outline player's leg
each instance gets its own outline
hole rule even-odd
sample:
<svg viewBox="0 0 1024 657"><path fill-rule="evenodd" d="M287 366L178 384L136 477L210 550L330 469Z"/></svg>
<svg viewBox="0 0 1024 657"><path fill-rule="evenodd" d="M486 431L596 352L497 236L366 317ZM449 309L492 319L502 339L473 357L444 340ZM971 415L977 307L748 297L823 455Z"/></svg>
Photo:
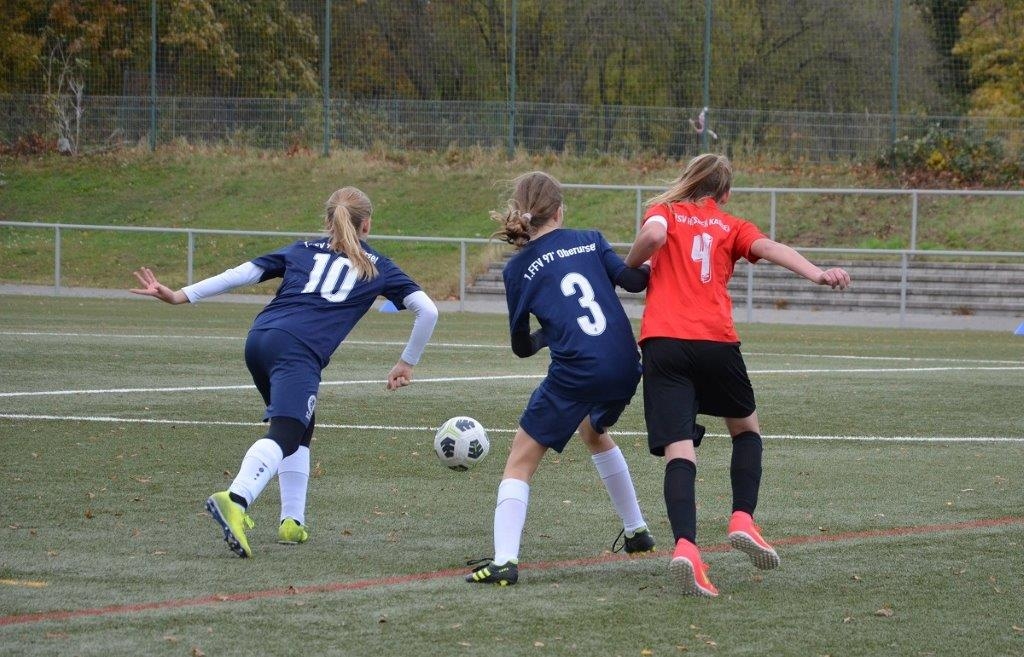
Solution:
<svg viewBox="0 0 1024 657"><path fill-rule="evenodd" d="M506 586L515 584L518 580L518 562L522 533L527 515L530 488L529 483L548 448L531 437L523 428L519 427L514 437L501 482L498 488L493 527L494 558L489 560L483 560L465 579L469 582Z"/></svg>
<svg viewBox="0 0 1024 657"><path fill-rule="evenodd" d="M757 506L762 473L762 457L763 449L756 412L742 418L729 417L725 418L726 427L732 439L732 451L730 467L730 474L732 493L732 511L742 511L752 516Z"/></svg>
<svg viewBox="0 0 1024 657"><path fill-rule="evenodd" d="M252 556L245 532L254 525L247 513L247 508L260 494L277 470L286 449L294 451L305 429L302 423L292 418L272 418L267 434L252 444L243 458L238 472L228 490L215 493L207 499L206 508L222 528L225 540L232 551L242 557Z"/></svg>
<svg viewBox="0 0 1024 657"><path fill-rule="evenodd" d="M624 549L628 553L650 552L655 548L655 542L641 511L628 465L621 451L605 428L614 424L626 404L616 403L595 409L599 429L595 428L593 415L586 416L579 427L579 435L590 453L594 464L611 500L613 507L623 523L623 528L611 546L614 552ZM619 538L623 539L622 545L618 544Z"/></svg>
<svg viewBox="0 0 1024 657"><path fill-rule="evenodd" d="M223 530L225 539L232 551L242 557L252 556L245 532L254 525L246 512L276 473L282 460L296 451L306 430L306 424L314 411L319 380L319 365L307 348L284 331L265 331L251 331L246 341L245 356L247 365L267 405L266 416L270 422L267 434L252 444L243 458L237 474L228 490L216 493L207 499L206 507Z"/></svg>
<svg viewBox="0 0 1024 657"><path fill-rule="evenodd" d="M683 593L691 595L716 596L718 591L707 578L707 567L703 562L696 544L696 481L697 463L695 445L703 436L703 428L696 424L697 404L697 390L689 375L692 363L692 347L685 341L670 339L650 339L642 344L644 370L643 385L645 418L648 434L648 443L651 454L665 457L664 496L667 514L673 533L675 545L669 571L679 584Z"/></svg>
<svg viewBox="0 0 1024 657"><path fill-rule="evenodd" d="M283 459L278 470L278 475L281 503L280 522L278 532L278 542L285 544L305 543L309 537L308 529L305 524L305 515L310 467L310 445L315 423L315 413L311 417L299 446L293 454Z"/></svg>
<svg viewBox="0 0 1024 657"><path fill-rule="evenodd" d="M499 488L494 520L494 539L495 555L492 561L477 567L465 580L472 582L504 584L514 584L518 577L518 556L528 505L531 480L547 450L562 451L574 433L587 409L579 403L564 399L550 392L543 381L532 395L520 418L519 427L513 441Z"/></svg>
<svg viewBox="0 0 1024 657"><path fill-rule="evenodd" d="M229 490L242 500L234 500L247 506L255 501L271 478L276 475L281 462L295 453L301 444L314 413L320 380L320 364L315 355L292 335L284 331L273 329L250 332L246 342L246 363L257 385L266 386L260 393L267 402L265 418L270 420L270 426L267 435L254 443L244 457L238 473Z"/></svg>
<svg viewBox="0 0 1024 657"><path fill-rule="evenodd" d="M752 519L758 500L762 471L762 442L756 412L744 418L726 418L726 425L732 438L732 452L730 470L733 498L733 508L728 527L728 538L731 545L747 554L755 566L760 569L774 569L780 564L778 553L762 536L760 528Z"/></svg>
<svg viewBox="0 0 1024 657"><path fill-rule="evenodd" d="M713 597L719 595L717 590L707 576L708 567L703 561L695 541L696 527L695 485L696 469L696 459L692 440L686 439L665 446L666 466L664 485L666 505L675 540L675 545L670 565L670 571L684 594Z"/></svg>
<svg viewBox="0 0 1024 657"><path fill-rule="evenodd" d="M733 500L728 532L730 544L748 555L755 566L761 569L776 568L779 563L778 554L763 538L753 518L758 501L762 472L762 444L754 394L738 344L716 344L703 347L700 353L703 367L721 374L702 382L701 397L701 410L724 418L732 441L730 476Z"/></svg>

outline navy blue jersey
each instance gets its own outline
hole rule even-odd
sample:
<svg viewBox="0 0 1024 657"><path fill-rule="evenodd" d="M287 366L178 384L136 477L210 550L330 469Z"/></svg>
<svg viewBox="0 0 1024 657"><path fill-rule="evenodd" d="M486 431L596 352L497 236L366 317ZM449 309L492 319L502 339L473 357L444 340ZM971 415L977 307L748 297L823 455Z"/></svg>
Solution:
<svg viewBox="0 0 1024 657"><path fill-rule="evenodd" d="M313 350L325 368L334 351L379 296L384 296L400 309L404 308L403 299L421 288L390 260L361 241L362 248L377 267L379 275L373 279L361 280L347 257L331 250L328 238L324 237L314 241L299 241L276 251L253 259L252 263L264 270L263 280L283 278L276 295L254 320L252 330L275 328L289 332Z"/></svg>
<svg viewBox="0 0 1024 657"><path fill-rule="evenodd" d="M572 400L599 401L630 399L634 393L640 377L639 354L630 322L615 291L613 281L626 266L600 232L563 229L555 230L529 242L510 259L503 271L511 333L528 330L530 313L537 318L547 340L551 358L546 381L553 391Z"/></svg>

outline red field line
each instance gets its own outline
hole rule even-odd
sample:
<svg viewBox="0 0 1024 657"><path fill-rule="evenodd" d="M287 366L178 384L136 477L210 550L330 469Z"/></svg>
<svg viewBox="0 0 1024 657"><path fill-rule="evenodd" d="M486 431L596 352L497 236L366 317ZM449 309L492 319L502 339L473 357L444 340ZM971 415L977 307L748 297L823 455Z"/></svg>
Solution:
<svg viewBox="0 0 1024 657"><path fill-rule="evenodd" d="M207 596L103 607L0 616L0 626L71 620L79 618L111 616L154 610L162 610L302 595L371 589L459 576L465 573L465 569L450 569L437 571L399 575L389 577L314 585L261 590L230 594L215 594ZM791 537L771 540L774 546L786 546L839 542L875 538L888 538L1024 524L1024 517L1009 516L1000 518L975 520L953 523L901 527L834 534L823 533L816 535ZM524 565L522 570L551 570L603 564L637 557L606 553L598 556L569 560L541 562ZM730 548L729 544L717 544L700 548L705 553L722 552ZM641 555L639 558L663 558L666 552Z"/></svg>

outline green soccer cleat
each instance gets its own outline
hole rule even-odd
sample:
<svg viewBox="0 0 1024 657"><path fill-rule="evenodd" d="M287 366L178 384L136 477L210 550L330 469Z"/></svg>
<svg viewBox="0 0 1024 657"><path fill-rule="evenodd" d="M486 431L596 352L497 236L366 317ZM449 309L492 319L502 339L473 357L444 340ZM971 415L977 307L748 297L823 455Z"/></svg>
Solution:
<svg viewBox="0 0 1024 657"><path fill-rule="evenodd" d="M498 565L489 559L471 561L466 564L471 565L481 563L471 573L465 576L465 581L472 583L493 584L500 586L508 586L516 584L518 579L518 568L517 561L511 560L504 564Z"/></svg>
<svg viewBox="0 0 1024 657"><path fill-rule="evenodd" d="M643 527L627 534L623 528L613 542L612 547L612 552L618 552L623 550L628 554L635 554L655 551L655 541L652 535L646 527ZM623 539L622 545L618 543L620 539Z"/></svg>
<svg viewBox="0 0 1024 657"><path fill-rule="evenodd" d="M293 518L285 518L280 524L278 531L278 542L282 544L293 545L307 542L309 535L307 528Z"/></svg>
<svg viewBox="0 0 1024 657"><path fill-rule="evenodd" d="M246 529L254 528L254 522L242 506L231 500L228 491L223 491L211 495L206 501L206 508L214 519L223 529L224 539L232 551L240 557L245 558L253 556L245 534Z"/></svg>

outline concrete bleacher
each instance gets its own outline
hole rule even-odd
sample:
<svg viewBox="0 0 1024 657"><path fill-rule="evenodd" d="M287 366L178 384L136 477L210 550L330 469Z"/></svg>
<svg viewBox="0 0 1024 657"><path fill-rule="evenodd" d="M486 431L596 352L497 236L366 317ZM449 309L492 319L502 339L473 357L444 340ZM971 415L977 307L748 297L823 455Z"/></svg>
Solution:
<svg viewBox="0 0 1024 657"><path fill-rule="evenodd" d="M900 260L829 260L814 258L820 266L840 266L850 271L852 286L841 292L814 285L783 268L769 263L750 264L741 259L728 286L736 308L744 307L748 301L748 284L752 307L782 310L894 312L905 312L967 316L990 315L1009 317L1024 317L1024 264L1012 263L948 262L911 257L907 263L905 289L903 284L904 270ZM501 272L505 260L497 260L467 287L467 293L481 297L504 294ZM642 301L643 296L622 292L623 300Z"/></svg>

